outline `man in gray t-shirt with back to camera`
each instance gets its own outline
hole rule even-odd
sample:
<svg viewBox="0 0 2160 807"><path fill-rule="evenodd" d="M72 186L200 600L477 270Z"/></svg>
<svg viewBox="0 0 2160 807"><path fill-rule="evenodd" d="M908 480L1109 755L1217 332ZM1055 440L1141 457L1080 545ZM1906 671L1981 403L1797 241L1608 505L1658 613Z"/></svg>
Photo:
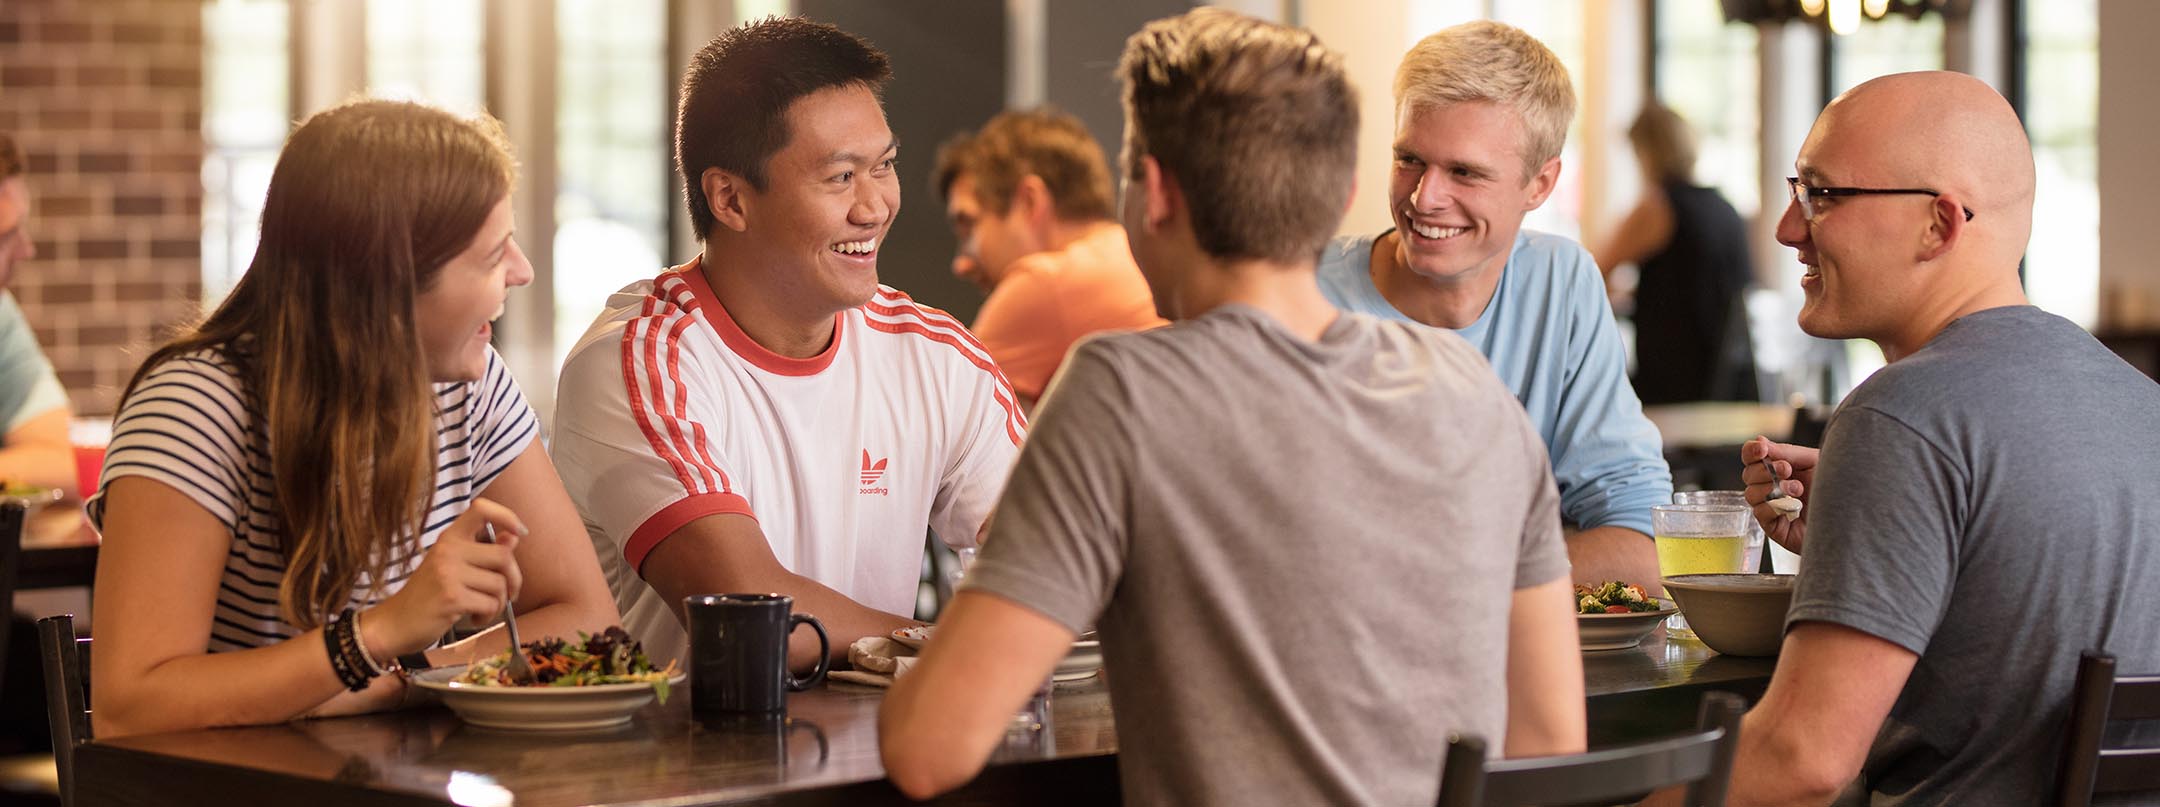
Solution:
<svg viewBox="0 0 2160 807"><path fill-rule="evenodd" d="M1793 200L1777 231L1806 266L1801 327L1819 338L1871 338L1892 362L1853 391L1830 422L1821 452L1759 440L1744 447L1748 496L1772 537L1805 555L1776 672L1762 702L1746 717L1734 771L1732 804L2027 805L2051 803L2075 670L2085 649L2111 651L2125 674L2160 670L2160 390L2072 323L2028 305L2016 271L2030 234L2036 174L2023 128L2004 98L1969 75L1905 73L1863 83L1826 107L1799 153ZM1776 463L1790 494L1806 497L1804 518L1783 522L1763 501L1771 486L1764 456Z"/></svg>
<svg viewBox="0 0 2160 807"><path fill-rule="evenodd" d="M1049 391L973 569L915 670L898 682L881 713L881 743L888 776L911 797L957 788L978 771L1011 720L1084 627L1099 624L1117 723L1124 797L1131 804L1430 804L1450 732L1482 735L1513 757L1571 752L1584 746L1583 683L1555 486L1540 441L1512 396L1469 343L1442 331L1335 311L1312 276L1316 253L1338 226L1350 192L1357 112L1341 59L1306 32L1204 7L1148 26L1129 40L1119 71L1126 85L1123 221L1160 313L1179 323L1156 331L1096 338L1078 347Z"/></svg>

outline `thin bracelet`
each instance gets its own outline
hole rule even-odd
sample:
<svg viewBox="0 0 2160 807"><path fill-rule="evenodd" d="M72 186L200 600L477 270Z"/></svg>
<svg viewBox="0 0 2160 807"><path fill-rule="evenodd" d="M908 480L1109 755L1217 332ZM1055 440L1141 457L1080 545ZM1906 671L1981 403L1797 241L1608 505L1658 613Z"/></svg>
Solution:
<svg viewBox="0 0 2160 807"><path fill-rule="evenodd" d="M359 620L362 612L354 612L351 618L353 623L353 640L360 656L374 677L386 674L388 670L374 659L371 652L366 648Z"/></svg>

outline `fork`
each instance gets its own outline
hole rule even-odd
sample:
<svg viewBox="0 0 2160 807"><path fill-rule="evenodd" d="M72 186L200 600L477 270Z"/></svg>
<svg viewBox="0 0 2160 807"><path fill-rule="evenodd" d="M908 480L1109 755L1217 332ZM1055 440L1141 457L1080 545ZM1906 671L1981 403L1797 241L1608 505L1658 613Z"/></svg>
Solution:
<svg viewBox="0 0 2160 807"><path fill-rule="evenodd" d="M510 659L506 669L513 684L530 685L538 679L524 652L516 623L513 604L506 598L504 605L503 619L507 632L511 650ZM484 523L482 533L479 537L480 542L491 544L496 543L496 535L492 524Z"/></svg>

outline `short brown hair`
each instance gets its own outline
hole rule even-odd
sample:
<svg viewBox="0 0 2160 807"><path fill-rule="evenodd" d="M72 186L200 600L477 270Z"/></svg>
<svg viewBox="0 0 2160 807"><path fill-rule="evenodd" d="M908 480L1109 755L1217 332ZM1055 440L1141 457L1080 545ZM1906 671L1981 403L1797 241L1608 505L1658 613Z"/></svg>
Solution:
<svg viewBox="0 0 2160 807"><path fill-rule="evenodd" d="M1340 55L1327 49L1311 32L1203 6L1181 15L1151 22L1128 40L1118 70L1124 89L1126 123L1123 162L1129 176L1139 177L1142 156L1153 156L1185 195L1199 246L1212 257L1310 261L1339 227L1353 184L1358 116L1355 94Z"/></svg>
<svg viewBox="0 0 2160 807"><path fill-rule="evenodd" d="M1021 181L1028 176L1038 177L1049 190L1058 217L1069 222L1111 219L1114 197L1108 169L1101 148L1077 117L1049 108L1004 112L994 117L971 137L950 142L940 153L936 176L941 195L949 196L951 184L963 173L971 178L976 198L988 213L1003 214L1010 209L1012 198Z"/></svg>
<svg viewBox="0 0 2160 807"><path fill-rule="evenodd" d="M767 161L790 141L786 112L795 101L824 89L859 85L878 93L892 76L887 56L865 40L827 24L794 17L772 17L738 26L713 39L693 56L681 82L675 130L675 155L694 234L702 241L716 222L703 191L702 176L708 168L719 168L741 177L757 190L765 189Z"/></svg>
<svg viewBox="0 0 2160 807"><path fill-rule="evenodd" d="M0 180L5 180L24 173L25 169L25 161L23 153L9 134L0 131Z"/></svg>
<svg viewBox="0 0 2160 807"><path fill-rule="evenodd" d="M1692 181L1697 154L1695 138L1687 123L1678 113L1661 103L1648 102L1626 132L1631 143L1650 174L1661 180Z"/></svg>
<svg viewBox="0 0 2160 807"><path fill-rule="evenodd" d="M1397 121L1407 112L1448 104L1477 101L1491 102L1516 112L1525 129L1525 179L1561 153L1575 109L1575 98L1566 68L1551 50L1526 32L1500 22L1483 20L1456 25L1427 36L1411 48L1399 66L1393 86Z"/></svg>

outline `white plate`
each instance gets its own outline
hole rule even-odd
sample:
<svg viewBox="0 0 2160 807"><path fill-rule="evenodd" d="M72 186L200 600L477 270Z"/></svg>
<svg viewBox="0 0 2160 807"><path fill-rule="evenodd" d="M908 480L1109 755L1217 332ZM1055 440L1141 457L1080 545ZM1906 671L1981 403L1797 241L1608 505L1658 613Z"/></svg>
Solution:
<svg viewBox="0 0 2160 807"><path fill-rule="evenodd" d="M1669 600L1660 599L1660 603L1667 606L1658 611L1609 614L1577 614L1581 649L1586 651L1627 649L1635 647L1665 619L1680 612Z"/></svg>
<svg viewBox="0 0 2160 807"><path fill-rule="evenodd" d="M437 693L462 720L476 726L495 729L561 731L599 729L627 724L635 712L656 697L653 683L610 684L576 687L507 687L474 685L453 681L466 670L463 666L430 669L412 677L412 684ZM669 679L670 697L688 697L688 691L681 686L687 677L680 673Z"/></svg>
<svg viewBox="0 0 2160 807"><path fill-rule="evenodd" d="M1094 631L1089 631L1073 643L1067 655L1059 661L1053 672L1053 681L1070 681L1086 679L1095 675L1102 667L1101 650ZM896 642L919 650L934 632L934 626L916 626L893 630L889 636Z"/></svg>
<svg viewBox="0 0 2160 807"><path fill-rule="evenodd" d="M1102 659L1099 642L1092 639L1074 641L1069 653L1055 666L1052 679L1059 682L1081 680L1097 675L1102 666Z"/></svg>

